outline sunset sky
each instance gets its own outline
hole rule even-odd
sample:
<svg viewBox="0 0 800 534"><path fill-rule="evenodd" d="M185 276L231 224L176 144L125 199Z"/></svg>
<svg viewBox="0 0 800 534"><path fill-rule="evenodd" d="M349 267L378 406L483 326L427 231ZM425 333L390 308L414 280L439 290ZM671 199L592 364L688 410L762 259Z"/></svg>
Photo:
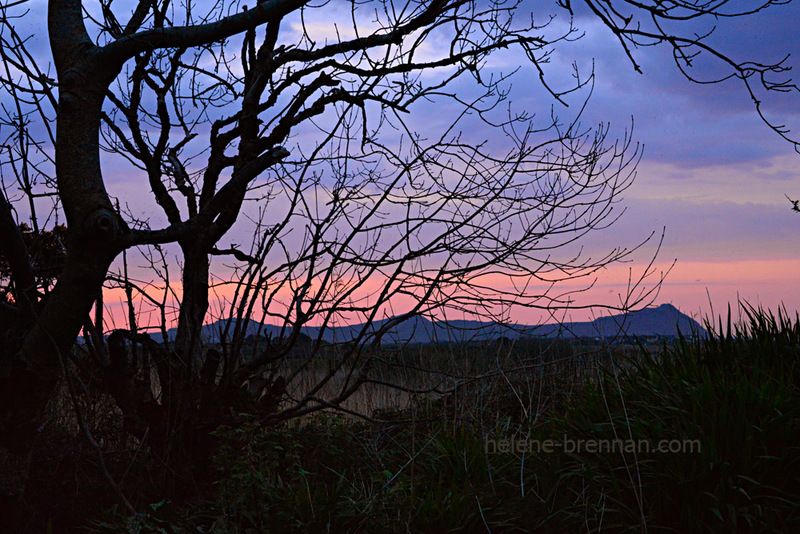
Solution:
<svg viewBox="0 0 800 534"><path fill-rule="evenodd" d="M586 34L578 42L558 44L547 68L549 80L570 80L573 61L586 73L594 66L596 78L592 96L582 118L583 125L611 124L611 135L621 137L634 120L633 138L645 147L635 183L624 193L624 216L610 229L591 235L584 243L587 252L599 255L616 246L634 247L654 232L654 238L642 247L628 264L613 266L599 274L593 290L584 296L584 302L616 303L630 276L640 274L652 258L661 232L665 229L664 242L654 264L657 272L665 270L675 263L653 304L670 303L696 318L713 310L717 315L739 299L774 309L783 303L790 312L800 309L800 215L792 212L786 196L800 197L800 183L796 170L800 157L794 149L761 121L741 81L733 80L707 86L688 82L676 68L670 49L660 47L632 51L644 73L637 73L610 31L577 4L575 25ZM797 2L742 19L721 20L710 42L734 59L774 63L791 53L786 63L800 76L800 42L796 30L800 7ZM510 100L516 109L547 116L552 103L541 90L537 71L511 55L497 57L489 68L501 72L523 65L512 80ZM788 125L800 137L799 97L772 93L764 97L764 108L777 123ZM718 63L698 61L694 74L703 80L722 72ZM556 104L553 110L566 118L578 106L585 92L572 99L570 109ZM120 175L112 188L133 193L139 186ZM513 318L530 323L542 320L542 315L520 312ZM592 317L591 311L567 312L565 319L582 320ZM423 129L430 114L420 113L409 120ZM243 242L234 232L222 242ZM543 13L553 12L551 4L543 3Z"/></svg>
<svg viewBox="0 0 800 534"><path fill-rule="evenodd" d="M636 179L618 206L626 212L613 227L588 237L584 244L589 253L601 254L613 246L634 247L655 232L655 237L639 249L630 263L613 266L601 273L588 298L609 303L626 286L630 272L640 273L652 258L663 228L666 236L655 262L656 270L665 270L676 261L654 304L671 303L692 316L710 312L709 298L717 314L739 299L774 309L783 303L790 312L800 309L800 215L791 211L786 195L800 199L800 182L797 171L800 157L789 144L768 128L757 115L743 84L738 79L710 85L691 84L677 70L670 50L664 47L633 50L634 57L644 73L637 73L612 33L575 1L577 27L586 34L580 41L556 45L547 70L549 80L570 80L573 61L586 73L594 66L595 82L592 96L581 120L586 126L610 122L612 136L621 136L634 120L633 138L645 147ZM741 19L720 19L710 42L733 59L774 63L791 54L785 63L800 77L800 39L796 30L800 15L800 3L796 2ZM509 54L493 58L488 70L507 71L523 65L512 80L510 99L515 109L547 116L553 103L544 97L536 70ZM800 139L800 99L795 95L764 95L764 109L777 124L786 124ZM110 192L133 205L147 194L144 177L110 166L105 168ZM45 2L35 0L26 18L35 37L30 43L32 49L46 54L47 44L43 26ZM720 65L699 60L694 73L703 80L721 72ZM586 91L569 100L569 109L556 104L553 109L566 118L578 107ZM408 120L422 129L431 116L421 113ZM522 314L514 317L521 322L536 322L539 318ZM550 2L541 2L542 14L555 12ZM588 312L576 312L566 317L577 320L586 319ZM234 232L220 243L243 242ZM159 219L157 206L144 213ZM106 304L118 309L112 297ZM556 29L564 18L554 20Z"/></svg>

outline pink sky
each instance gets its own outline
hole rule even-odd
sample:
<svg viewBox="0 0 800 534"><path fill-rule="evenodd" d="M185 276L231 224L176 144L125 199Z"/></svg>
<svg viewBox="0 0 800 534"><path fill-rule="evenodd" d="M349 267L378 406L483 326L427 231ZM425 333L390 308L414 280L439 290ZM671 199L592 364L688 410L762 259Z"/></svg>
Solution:
<svg viewBox="0 0 800 534"><path fill-rule="evenodd" d="M779 306L784 306L793 314L798 308L796 303L800 301L800 289L796 283L796 273L800 272L800 259L777 259L716 262L687 261L675 263L652 304L671 303L685 313L699 320L708 315L713 304L714 315L726 314L729 302L736 318L738 313L736 302L741 300L776 311ZM598 303L613 306L619 303L619 295L625 293L630 272L641 275L647 264L634 262L611 267L600 273L592 289L578 297L576 304ZM124 293L120 290L107 290L105 296L108 328L127 328L127 311ZM555 316L568 321L590 320L609 311L578 309L560 311ZM517 310L511 317L519 323L530 324L553 321L548 314L531 310ZM160 317L138 298L139 326L157 326ZM232 295L232 287L216 289L208 320L220 318L220 303ZM669 268L671 264L658 262L653 265L654 274L643 286L650 289L660 273ZM563 290L583 288L588 280L562 283ZM397 299L395 312L402 312L408 303ZM175 310L173 307L169 317L170 326L175 326ZM180 294L180 284L173 284L173 290ZM450 314L451 319L463 318L455 314Z"/></svg>

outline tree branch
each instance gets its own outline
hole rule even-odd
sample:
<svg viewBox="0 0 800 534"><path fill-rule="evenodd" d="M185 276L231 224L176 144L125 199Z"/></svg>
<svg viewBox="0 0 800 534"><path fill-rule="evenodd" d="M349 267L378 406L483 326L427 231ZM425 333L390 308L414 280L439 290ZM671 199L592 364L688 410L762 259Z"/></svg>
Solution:
<svg viewBox="0 0 800 534"><path fill-rule="evenodd" d="M194 25L152 29L125 36L101 48L98 52L100 56L121 63L140 53L162 48L195 47L219 41L240 33L276 18L280 17L305 5L308 0L268 0L258 3L255 7L210 23Z"/></svg>

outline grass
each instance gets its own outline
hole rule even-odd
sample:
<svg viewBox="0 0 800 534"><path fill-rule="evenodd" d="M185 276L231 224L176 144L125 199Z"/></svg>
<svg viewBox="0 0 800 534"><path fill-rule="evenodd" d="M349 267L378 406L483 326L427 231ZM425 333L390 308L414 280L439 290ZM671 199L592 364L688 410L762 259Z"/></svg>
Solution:
<svg viewBox="0 0 800 534"><path fill-rule="evenodd" d="M215 461L218 477L210 501L176 504L160 501L133 518L111 510L92 527L95 532L437 532L800 532L800 318L748 308L743 322L707 324L708 337L680 339L655 351L644 346L577 365L555 358L521 372L496 375L462 389L450 397L434 399L411 398L397 418L413 422L361 422L331 414L322 414L276 428L261 428L256 423L216 430L219 446ZM515 450L486 452L490 440L512 439L540 445L549 439L563 444L549 453ZM632 446L639 443L688 446L682 451L656 452ZM511 358L530 356L531 346L494 347ZM587 443L619 444L618 449L586 452Z"/></svg>
<svg viewBox="0 0 800 534"><path fill-rule="evenodd" d="M629 455L566 455L560 460L563 477L573 479L573 490L582 484L585 499L562 503L558 513L574 518L589 517L588 530L612 529L642 531L647 530L725 532L790 532L800 528L800 464L800 390L800 325L781 314L777 318L765 312L747 308L747 321L733 327L709 328L709 337L692 341L681 339L657 358L645 353L618 373L605 372L597 383L587 387L564 416L552 420L553 429L571 436L609 440L621 435L654 443L663 439L696 441L702 449L697 453Z"/></svg>

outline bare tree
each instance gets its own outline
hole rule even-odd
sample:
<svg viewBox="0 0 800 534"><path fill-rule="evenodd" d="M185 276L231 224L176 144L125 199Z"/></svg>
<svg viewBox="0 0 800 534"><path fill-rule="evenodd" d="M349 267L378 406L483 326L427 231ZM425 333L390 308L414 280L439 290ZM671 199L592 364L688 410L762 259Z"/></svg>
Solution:
<svg viewBox="0 0 800 534"><path fill-rule="evenodd" d="M19 183L34 220L38 195L56 199L68 226L64 267L46 300L32 290L31 264L9 201L2 197L0 233L15 292L14 322L25 326L17 343L5 344L0 375L0 448L25 451L53 386L71 368L65 364L83 327L95 328L95 344L103 346L102 289L113 261L125 250L178 243L183 259L177 336L170 349L141 336L134 323L112 335L98 357L105 386L124 414L127 429L166 455L171 450L192 451L192 443L245 401L268 422L338 405L371 377L360 347L378 344L396 322L413 315L454 310L496 317L513 305L553 309L570 305L569 295L557 293L558 280L588 275L630 253L618 248L599 258L559 254L586 233L615 221L614 203L631 182L639 152L630 138L607 140L607 130L581 127L579 113L566 122L504 111L506 76L488 65L498 50L513 49L540 73L543 88L558 102L591 85L591 77L576 71L574 85L560 89L551 86L544 70L554 45L579 36L570 23L563 31L528 14L526 3L463 0L391 1L310 4L301 0L268 0L255 3L140 1L127 16L111 2L48 1L49 46L56 74L40 66L19 28L26 2L8 2L1 9L5 125L9 130L3 164ZM755 10L728 13L726 3L604 1L584 3L615 34L636 68L635 47L658 44L671 46L681 69L699 52L719 59L752 91L795 89L788 82L771 80L784 67L732 61L693 33L680 34L682 20L746 14L781 2L767 0ZM295 397L289 385L311 358L287 376L278 376L277 361L290 355L306 325L317 327L311 355L323 353L326 328L339 322L363 323L315 386ZM209 311L210 255L225 256L236 264L238 288L231 305L235 335L223 354L201 355L202 327ZM100 159L103 150L127 162L163 212L163 225L142 223L120 211L109 194ZM257 313L285 328L280 340L249 361L240 361L245 319ZM250 251L220 244L251 199L261 208ZM413 110L433 113L433 104L448 111L444 127L415 127ZM324 397L322 387L343 370L348 377L336 393ZM649 297L632 289L618 307L623 310ZM399 297L410 303L402 315L382 322ZM148 359L129 360L125 339L149 353ZM258 375L269 379L243 400L243 387ZM158 369L159 389L154 392L147 361ZM133 295L133 283L127 275L116 278ZM570 1L554 8L571 14Z"/></svg>

